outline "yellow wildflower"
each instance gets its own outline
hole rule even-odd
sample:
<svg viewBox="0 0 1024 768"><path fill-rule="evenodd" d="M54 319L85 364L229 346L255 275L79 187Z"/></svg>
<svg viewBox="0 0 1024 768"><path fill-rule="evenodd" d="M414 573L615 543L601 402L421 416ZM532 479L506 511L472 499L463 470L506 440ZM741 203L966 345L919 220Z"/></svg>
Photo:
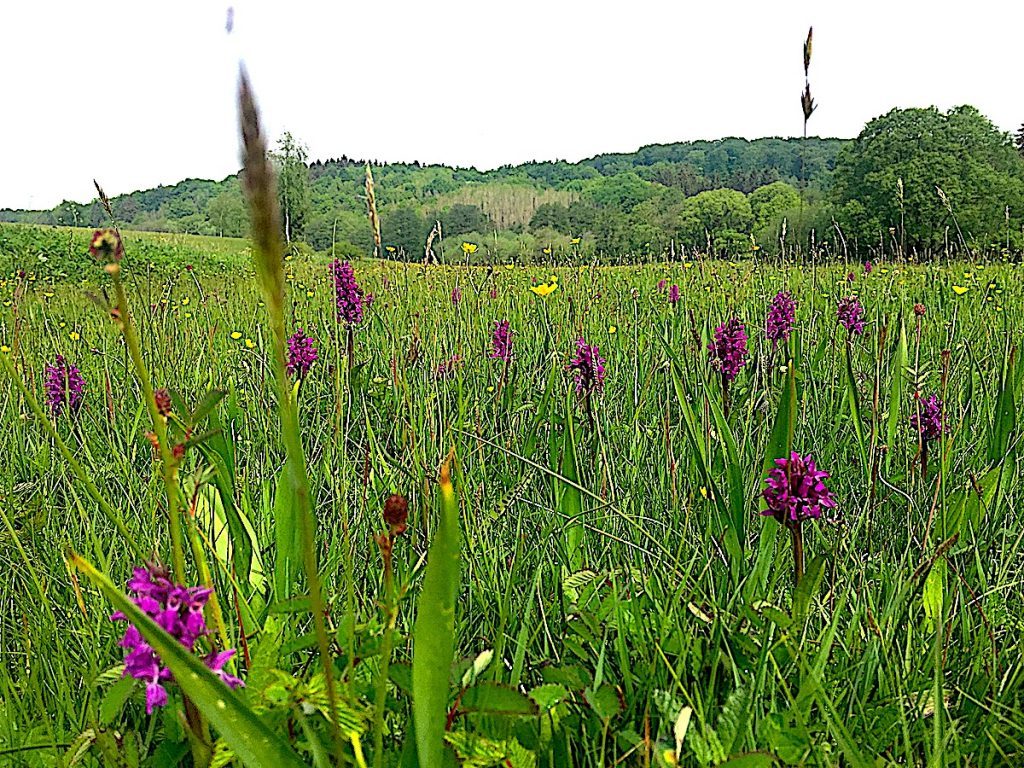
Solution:
<svg viewBox="0 0 1024 768"><path fill-rule="evenodd" d="M246 338L245 341L245 346L249 349L254 349L256 346L255 342L250 338Z"/></svg>
<svg viewBox="0 0 1024 768"><path fill-rule="evenodd" d="M542 297L546 297L557 289L557 283L546 283L539 285L530 287L530 290L535 294Z"/></svg>
<svg viewBox="0 0 1024 768"><path fill-rule="evenodd" d="M69 333L69 339L72 341L77 341L81 338L78 332L73 331Z"/></svg>
<svg viewBox="0 0 1024 768"><path fill-rule="evenodd" d="M243 335L241 332L237 331L233 331L230 335L231 340L236 340L236 341L241 339Z"/></svg>
<svg viewBox="0 0 1024 768"><path fill-rule="evenodd" d="M470 255L476 252L478 248L476 244L468 242L464 242L460 245L464 254Z"/></svg>
<svg viewBox="0 0 1024 768"><path fill-rule="evenodd" d="M959 296L964 294L968 291L968 287L957 285L952 285L952 289L955 294Z"/></svg>

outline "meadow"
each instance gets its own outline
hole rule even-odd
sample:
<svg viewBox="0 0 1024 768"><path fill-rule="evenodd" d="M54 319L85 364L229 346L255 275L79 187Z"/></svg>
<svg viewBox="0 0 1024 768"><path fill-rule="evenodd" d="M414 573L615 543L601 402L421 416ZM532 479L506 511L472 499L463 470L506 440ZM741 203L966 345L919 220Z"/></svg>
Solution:
<svg viewBox="0 0 1024 768"><path fill-rule="evenodd" d="M127 232L117 276L88 254L89 234L48 230L59 248L5 225L11 271L2 283L0 419L3 578L0 582L0 757L15 766L332 765L610 766L1014 765L1024 756L1019 422L1022 376L1016 357L1024 313L1019 264L1004 262L774 264L758 259L685 261L626 268L582 263L561 267L422 265L369 260L352 263L364 304L360 322L340 322L330 257L292 250L280 264L283 325L312 337L318 355L283 386L275 376L274 313L246 242L181 238L169 245ZM160 628L132 615L122 587L146 558L168 565L176 582L213 589L195 655L159 643ZM836 504L794 526L762 513L768 470L792 451L813 455ZM175 675L163 681L169 700L147 715L147 684L124 673L124 623L109 620L115 608L128 613ZM726 389L707 348L731 316L744 323L749 355ZM290 479L289 404L294 404L315 530L305 528ZM780 290L797 301L791 336L773 343L766 336L766 312ZM245 683L233 693L199 664L200 650L238 649L224 667ZM61 407L43 384L58 355L82 374L80 405L64 368ZM837 304L854 295L863 307L863 334L837 323ZM940 398L938 435L922 427L926 402ZM805 568L794 584L793 528L801 529ZM438 763L422 754L427 725L437 737ZM579 363L579 339L594 347L589 373ZM495 323L508 320L509 342L495 348Z"/></svg>

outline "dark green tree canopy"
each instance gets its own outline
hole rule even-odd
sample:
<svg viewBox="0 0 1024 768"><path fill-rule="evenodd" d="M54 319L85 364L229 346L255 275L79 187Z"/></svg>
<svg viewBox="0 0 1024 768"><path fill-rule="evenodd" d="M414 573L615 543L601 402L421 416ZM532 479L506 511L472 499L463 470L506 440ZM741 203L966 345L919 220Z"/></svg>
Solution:
<svg viewBox="0 0 1024 768"><path fill-rule="evenodd" d="M958 227L969 247L984 247L1016 232L1018 240L1024 218L1024 159L1014 150L1009 135L1001 132L972 106L961 106L942 113L937 109L897 109L869 122L855 141L841 152L833 181L838 220L849 238L857 238L862 246L882 243L920 252L934 251L959 238Z"/></svg>

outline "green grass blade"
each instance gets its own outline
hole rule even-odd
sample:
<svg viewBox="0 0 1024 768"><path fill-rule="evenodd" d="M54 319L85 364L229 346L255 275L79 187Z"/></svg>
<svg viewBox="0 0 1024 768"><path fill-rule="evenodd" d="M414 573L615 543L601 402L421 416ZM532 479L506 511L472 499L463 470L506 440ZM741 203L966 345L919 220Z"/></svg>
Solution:
<svg viewBox="0 0 1024 768"><path fill-rule="evenodd" d="M565 422L561 450L561 475L570 482L564 483L556 479L555 483L558 488L558 509L567 522L566 539L567 565L571 571L578 571L582 566L582 548L584 529L582 522L582 495L579 489L579 474L576 450L576 431L573 416L573 392L570 388L566 399Z"/></svg>
<svg viewBox="0 0 1024 768"><path fill-rule="evenodd" d="M458 595L460 576L461 535L458 504L450 477L451 453L442 467L439 486L441 518L429 550L422 589L417 604L417 614L414 631L413 668L413 709L419 765L429 768L439 768L442 764L449 693L449 673L453 659L455 640L455 603Z"/></svg>

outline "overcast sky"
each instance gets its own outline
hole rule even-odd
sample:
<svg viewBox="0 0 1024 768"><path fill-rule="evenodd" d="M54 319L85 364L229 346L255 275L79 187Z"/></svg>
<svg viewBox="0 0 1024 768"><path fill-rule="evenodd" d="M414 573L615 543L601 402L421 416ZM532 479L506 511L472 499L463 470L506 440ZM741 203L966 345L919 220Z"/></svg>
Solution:
<svg viewBox="0 0 1024 768"><path fill-rule="evenodd" d="M239 57L247 63L270 136L289 130L308 145L312 159L341 156L490 167L536 159L581 159L601 152L634 150L644 144L729 136L789 136L801 133L802 41L810 24L815 28L811 85L820 107L811 120L812 135L854 137L866 121L896 106L973 104L1007 132L1024 122L1020 69L1024 4L1003 0L922 3L893 0L765 2L761 0L632 0L625 2L538 0L276 2L197 0L2 0L0 25L6 32L0 51L0 207L50 207L65 199L89 201L95 176L112 195L195 177L220 179L238 170L234 91ZM228 5L234 5L234 33L224 32Z"/></svg>

